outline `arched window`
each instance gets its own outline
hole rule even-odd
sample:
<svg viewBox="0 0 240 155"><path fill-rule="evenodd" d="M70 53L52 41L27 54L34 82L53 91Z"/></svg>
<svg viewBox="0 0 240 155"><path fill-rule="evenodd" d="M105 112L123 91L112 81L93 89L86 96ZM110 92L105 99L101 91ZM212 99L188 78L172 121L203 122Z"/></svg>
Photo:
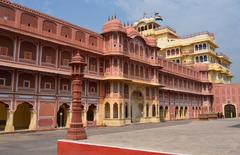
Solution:
<svg viewBox="0 0 240 155"><path fill-rule="evenodd" d="M179 53L179 48L177 48L176 51L176 55L180 54Z"/></svg>
<svg viewBox="0 0 240 155"><path fill-rule="evenodd" d="M204 60L205 62L208 61L208 58L205 54L204 56Z"/></svg>
<svg viewBox="0 0 240 155"><path fill-rule="evenodd" d="M199 45L199 50L202 50L202 44Z"/></svg>
<svg viewBox="0 0 240 155"><path fill-rule="evenodd" d="M199 61L199 57L197 55L196 58L195 57L197 64Z"/></svg>
<svg viewBox="0 0 240 155"><path fill-rule="evenodd" d="M200 62L203 62L203 56L200 56Z"/></svg>
<svg viewBox="0 0 240 155"><path fill-rule="evenodd" d="M203 44L203 48L205 51L206 47L206 43Z"/></svg>
<svg viewBox="0 0 240 155"><path fill-rule="evenodd" d="M199 47L198 49L198 45L195 45L195 51L198 51Z"/></svg>
<svg viewBox="0 0 240 155"><path fill-rule="evenodd" d="M178 59L177 58L176 63L180 63L180 60Z"/></svg>
<svg viewBox="0 0 240 155"><path fill-rule="evenodd" d="M154 103L152 106L152 117L155 117L156 115L156 107Z"/></svg>
<svg viewBox="0 0 240 155"><path fill-rule="evenodd" d="M109 103L105 103L105 108L104 106L105 114L105 118L110 118L110 104Z"/></svg>
<svg viewBox="0 0 240 155"><path fill-rule="evenodd" d="M113 108L113 118L118 118L118 104L116 103L114 103Z"/></svg>
<svg viewBox="0 0 240 155"><path fill-rule="evenodd" d="M170 56L171 52L170 54L170 50L167 50L167 56Z"/></svg>
<svg viewBox="0 0 240 155"><path fill-rule="evenodd" d="M149 29L152 29L152 24L149 24Z"/></svg>
<svg viewBox="0 0 240 155"><path fill-rule="evenodd" d="M128 63L126 61L124 64L124 74L128 75Z"/></svg>
<svg viewBox="0 0 240 155"><path fill-rule="evenodd" d="M91 57L90 59L89 57L89 71L97 72L97 60L95 58Z"/></svg>

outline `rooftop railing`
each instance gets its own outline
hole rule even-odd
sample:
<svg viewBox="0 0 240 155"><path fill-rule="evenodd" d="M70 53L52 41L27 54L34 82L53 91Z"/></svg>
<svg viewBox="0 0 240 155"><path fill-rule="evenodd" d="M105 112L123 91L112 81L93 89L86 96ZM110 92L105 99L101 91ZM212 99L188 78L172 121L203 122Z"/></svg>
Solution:
<svg viewBox="0 0 240 155"><path fill-rule="evenodd" d="M191 34L184 36L180 36L177 38L181 39L185 39L195 37L201 35L208 35L212 37L214 37L214 34L207 31L202 31L204 32L200 32Z"/></svg>
<svg viewBox="0 0 240 155"><path fill-rule="evenodd" d="M168 26L160 26L162 27L158 27L154 29L157 30L168 29L174 32L175 33L177 32L172 28Z"/></svg>

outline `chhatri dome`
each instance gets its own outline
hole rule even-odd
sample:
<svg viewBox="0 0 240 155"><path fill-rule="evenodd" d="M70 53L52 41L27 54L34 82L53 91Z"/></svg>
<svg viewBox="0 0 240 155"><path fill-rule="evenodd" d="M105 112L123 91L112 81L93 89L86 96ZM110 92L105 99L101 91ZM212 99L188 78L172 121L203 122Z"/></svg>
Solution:
<svg viewBox="0 0 240 155"><path fill-rule="evenodd" d="M111 32L115 31L119 31L125 33L126 33L125 29L121 22L115 17L113 17L110 19L104 24L103 29L103 33Z"/></svg>

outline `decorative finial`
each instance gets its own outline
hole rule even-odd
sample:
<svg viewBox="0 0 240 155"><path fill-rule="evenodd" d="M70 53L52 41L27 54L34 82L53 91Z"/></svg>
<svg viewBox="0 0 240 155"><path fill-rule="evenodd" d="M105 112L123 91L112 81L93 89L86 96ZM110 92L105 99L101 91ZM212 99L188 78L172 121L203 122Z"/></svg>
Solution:
<svg viewBox="0 0 240 155"><path fill-rule="evenodd" d="M144 10L143 17L144 18L146 18L147 14Z"/></svg>

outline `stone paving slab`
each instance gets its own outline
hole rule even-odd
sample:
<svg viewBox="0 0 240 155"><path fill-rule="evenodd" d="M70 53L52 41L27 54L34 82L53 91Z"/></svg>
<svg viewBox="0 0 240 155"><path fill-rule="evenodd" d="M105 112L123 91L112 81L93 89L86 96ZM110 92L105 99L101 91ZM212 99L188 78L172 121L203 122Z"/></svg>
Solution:
<svg viewBox="0 0 240 155"><path fill-rule="evenodd" d="M221 120L199 121L195 121L189 124L148 129L118 133L114 133L105 135L97 135L89 136L87 140L84 140L84 142L98 144L113 146L122 147L141 149L157 151L164 152L170 152L179 154L200 155L240 155L240 119L231 119L229 120Z"/></svg>
<svg viewBox="0 0 240 155"><path fill-rule="evenodd" d="M46 131L30 132L26 133L26 132L21 133L9 134L0 134L0 155L55 155L57 154L56 150L57 150L56 144L57 146L57 140L65 138L66 132L66 130L56 130L54 131ZM182 121L174 121L162 123L142 124L131 125L122 127L105 127L91 128L87 129L87 134L88 136L99 135L105 135L113 133L120 133L139 130L152 128L156 128L170 126L174 126L184 124L188 124L192 121L190 120L186 120Z"/></svg>
<svg viewBox="0 0 240 155"><path fill-rule="evenodd" d="M98 144L132 148L165 152L169 152L193 155L240 155L240 119L227 119L223 120L197 121L184 120L186 121L174 121L162 123L150 124L139 124L122 127L92 128L87 130L88 138L85 142ZM64 139L67 130L57 130L55 131L50 131L27 133L21 133L0 135L0 154L7 155L50 155L56 155L56 143L58 139Z"/></svg>

